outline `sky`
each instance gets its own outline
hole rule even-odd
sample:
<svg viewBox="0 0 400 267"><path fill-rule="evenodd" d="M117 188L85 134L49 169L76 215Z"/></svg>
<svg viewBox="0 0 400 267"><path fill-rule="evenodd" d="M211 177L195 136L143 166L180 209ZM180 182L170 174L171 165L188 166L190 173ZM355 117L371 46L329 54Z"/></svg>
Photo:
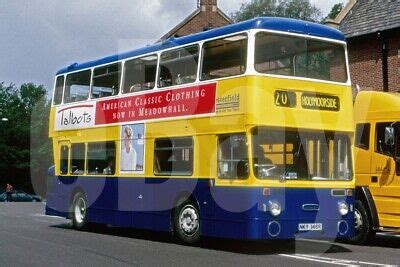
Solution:
<svg viewBox="0 0 400 267"><path fill-rule="evenodd" d="M43 84L50 92L54 84L54 75L58 70L75 62L82 62L134 49L153 43L196 9L197 0L87 0L83 1L73 0L68 1L62 0L0 0L0 82L7 84L14 83L18 86L23 83L30 82L37 84ZM228 15L239 9L241 4L250 0L218 0L219 7ZM347 0L309 0L321 9L324 15L328 14L333 5Z"/></svg>

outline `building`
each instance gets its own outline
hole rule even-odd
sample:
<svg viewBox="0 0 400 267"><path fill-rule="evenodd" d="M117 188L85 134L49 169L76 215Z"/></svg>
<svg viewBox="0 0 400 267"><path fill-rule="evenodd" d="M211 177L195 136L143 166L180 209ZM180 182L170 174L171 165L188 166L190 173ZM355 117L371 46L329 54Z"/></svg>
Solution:
<svg viewBox="0 0 400 267"><path fill-rule="evenodd" d="M164 40L173 37L178 37L187 35L198 32L204 31L210 29L224 26L232 23L232 20L223 12L218 8L218 4L217 0L197 0L197 9L176 26L163 36L159 40Z"/></svg>
<svg viewBox="0 0 400 267"><path fill-rule="evenodd" d="M344 33L348 43L350 70L353 84L358 90L400 91L400 1L387 0L383 1L355 0L350 0L349 2L335 20L329 20L326 24L336 27Z"/></svg>

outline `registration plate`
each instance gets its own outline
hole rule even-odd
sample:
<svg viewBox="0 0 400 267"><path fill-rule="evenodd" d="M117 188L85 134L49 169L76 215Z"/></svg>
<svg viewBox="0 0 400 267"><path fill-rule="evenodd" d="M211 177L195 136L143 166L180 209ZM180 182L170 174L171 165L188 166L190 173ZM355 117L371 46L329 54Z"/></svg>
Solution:
<svg viewBox="0 0 400 267"><path fill-rule="evenodd" d="M322 223L302 223L298 225L298 230L301 231L322 231L323 227Z"/></svg>

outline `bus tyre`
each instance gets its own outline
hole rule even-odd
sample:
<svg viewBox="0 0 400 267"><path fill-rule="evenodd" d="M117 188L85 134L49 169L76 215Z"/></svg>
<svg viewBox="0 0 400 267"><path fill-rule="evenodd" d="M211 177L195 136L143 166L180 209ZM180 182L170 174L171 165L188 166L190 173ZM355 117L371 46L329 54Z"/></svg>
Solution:
<svg viewBox="0 0 400 267"><path fill-rule="evenodd" d="M85 196L82 192L78 192L74 197L72 202L71 211L71 215L73 227L78 230L84 230L87 226L88 225L87 218L87 210L88 206L87 204L87 200Z"/></svg>
<svg viewBox="0 0 400 267"><path fill-rule="evenodd" d="M181 241L187 244L193 244L199 241L200 237L200 218L198 209L192 202L186 201L174 209L174 216L173 220L174 224L174 232L175 236Z"/></svg>
<svg viewBox="0 0 400 267"><path fill-rule="evenodd" d="M354 212L355 220L355 236L349 240L351 244L356 244L360 245L365 244L373 239L375 232L373 231L369 217L364 205L361 200L356 200L355 203L355 208Z"/></svg>

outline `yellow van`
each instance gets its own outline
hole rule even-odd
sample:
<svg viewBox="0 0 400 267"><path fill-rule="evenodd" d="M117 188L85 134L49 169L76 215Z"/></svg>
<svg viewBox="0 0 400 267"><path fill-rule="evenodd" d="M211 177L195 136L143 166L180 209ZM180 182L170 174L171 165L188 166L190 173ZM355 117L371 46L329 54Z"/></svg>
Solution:
<svg viewBox="0 0 400 267"><path fill-rule="evenodd" d="M368 91L359 93L356 98L354 109L356 127L354 149L355 166L356 188L356 203L355 213L356 233L353 242L360 244L366 243L372 239L377 231L398 231L400 228L400 94Z"/></svg>

